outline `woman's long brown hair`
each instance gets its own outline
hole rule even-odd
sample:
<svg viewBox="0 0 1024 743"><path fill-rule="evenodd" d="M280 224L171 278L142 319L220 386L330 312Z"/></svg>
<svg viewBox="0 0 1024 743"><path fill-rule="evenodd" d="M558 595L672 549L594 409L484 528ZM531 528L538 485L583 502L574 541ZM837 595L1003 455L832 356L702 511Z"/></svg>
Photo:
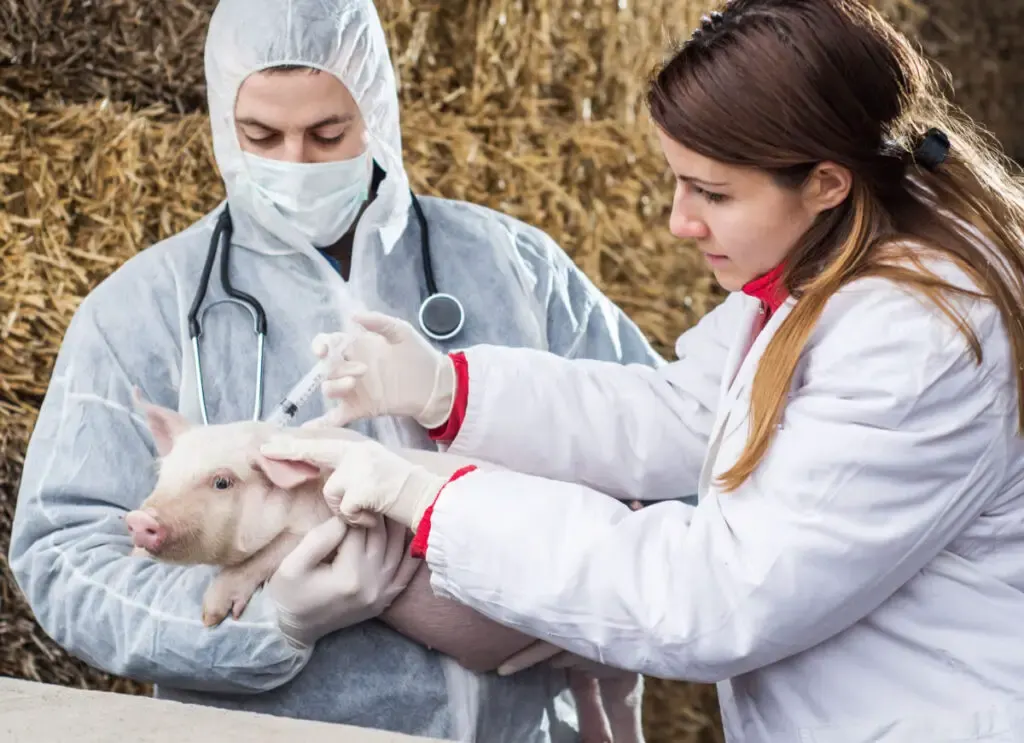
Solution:
<svg viewBox="0 0 1024 743"><path fill-rule="evenodd" d="M914 289L944 312L963 334L979 363L982 349L972 328L950 300L951 295L967 295L993 302L1001 314L1016 364L1019 426L1024 430L1024 186L1015 167L989 134L979 128L945 96L928 61L874 9L859 0L733 0L708 18L653 79L647 101L656 125L684 147L724 163L765 169L782 185L797 189L820 162L830 161L848 168L853 175L851 192L841 205L823 214L787 258L782 282L797 302L767 347L753 379L750 435L740 459L719 480L725 491L737 489L754 471L772 443L804 345L830 297L849 281L868 276L884 277ZM942 281L923 264L929 252L951 259L975 282L976 293ZM926 132L933 127L945 134L950 148L944 162L933 168L915 155Z"/></svg>

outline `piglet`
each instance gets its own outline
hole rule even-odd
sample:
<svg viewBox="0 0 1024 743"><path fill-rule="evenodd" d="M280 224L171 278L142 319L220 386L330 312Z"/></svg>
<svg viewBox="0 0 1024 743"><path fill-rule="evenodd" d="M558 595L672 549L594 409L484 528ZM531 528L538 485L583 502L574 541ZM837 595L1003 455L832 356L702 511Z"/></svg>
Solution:
<svg viewBox="0 0 1024 743"><path fill-rule="evenodd" d="M133 393L136 406L144 412L159 455L159 473L153 491L138 508L124 516L137 555L182 565L213 565L221 568L204 595L202 614L204 624L215 627L230 615L238 620L253 595L309 530L333 516L321 493L328 473L304 462L275 461L260 454L260 445L281 431L270 423L248 421L195 427L177 412L146 402L137 388ZM462 604L433 594L426 565L421 563L407 587L378 618L407 637L454 658L460 665L474 672L492 672L507 659L535 643L535 639L489 619ZM601 679L579 669L568 669L569 684L578 708L582 741L586 742L642 743L640 675L602 667ZM444 453L408 452L416 462L442 474L449 474L466 461ZM288 430L294 436L362 439L361 434L338 427L305 427Z"/></svg>

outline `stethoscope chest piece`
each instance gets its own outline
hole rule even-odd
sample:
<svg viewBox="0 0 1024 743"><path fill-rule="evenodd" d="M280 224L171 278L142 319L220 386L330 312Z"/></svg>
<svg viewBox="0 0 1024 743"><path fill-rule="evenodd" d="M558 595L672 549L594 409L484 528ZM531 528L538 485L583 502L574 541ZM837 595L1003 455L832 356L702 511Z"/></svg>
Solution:
<svg viewBox="0 0 1024 743"><path fill-rule="evenodd" d="M465 311L458 299L451 295L443 293L433 293L422 303L419 313L419 321L422 331L431 338L439 341L448 340L454 337L462 330L465 319Z"/></svg>

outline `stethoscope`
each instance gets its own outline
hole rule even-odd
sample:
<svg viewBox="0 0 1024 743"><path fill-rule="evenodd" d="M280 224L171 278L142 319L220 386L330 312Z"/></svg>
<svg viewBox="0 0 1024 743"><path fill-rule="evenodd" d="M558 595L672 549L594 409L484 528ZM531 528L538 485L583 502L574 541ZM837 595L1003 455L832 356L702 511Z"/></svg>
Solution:
<svg viewBox="0 0 1024 743"><path fill-rule="evenodd" d="M192 348L200 410L204 425L209 424L201 364L199 340L202 332L201 320L211 308L224 303L238 304L248 310L253 319L257 343L256 392L253 411L253 420L259 420L262 412L263 394L265 340L267 328L266 314L260 302L253 296L231 286L228 269L233 227L229 210L226 203L224 210L219 216L213 233L197 291L188 315L189 332ZM437 341L450 340L462 330L465 319L464 307L456 297L438 291L433 273L428 226L417 197L409 191L421 232L421 247L424 276L428 295L421 304L418 315L419 325L424 334ZM211 303L200 313L200 308L205 297L218 247L223 243L220 266L221 285L226 297ZM383 173L375 164L374 187Z"/></svg>

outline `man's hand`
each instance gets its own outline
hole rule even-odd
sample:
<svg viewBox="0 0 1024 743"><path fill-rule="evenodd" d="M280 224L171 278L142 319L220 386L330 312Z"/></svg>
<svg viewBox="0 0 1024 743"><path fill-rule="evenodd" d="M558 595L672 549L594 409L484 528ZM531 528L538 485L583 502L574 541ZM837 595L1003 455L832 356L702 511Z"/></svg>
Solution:
<svg viewBox="0 0 1024 743"><path fill-rule="evenodd" d="M326 634L378 616L409 584L421 562L406 555L404 527L394 522L388 522L377 516L368 528L351 528L337 518L332 518L310 531L284 559L266 585L267 596L275 608L280 629L295 645L308 647Z"/></svg>

